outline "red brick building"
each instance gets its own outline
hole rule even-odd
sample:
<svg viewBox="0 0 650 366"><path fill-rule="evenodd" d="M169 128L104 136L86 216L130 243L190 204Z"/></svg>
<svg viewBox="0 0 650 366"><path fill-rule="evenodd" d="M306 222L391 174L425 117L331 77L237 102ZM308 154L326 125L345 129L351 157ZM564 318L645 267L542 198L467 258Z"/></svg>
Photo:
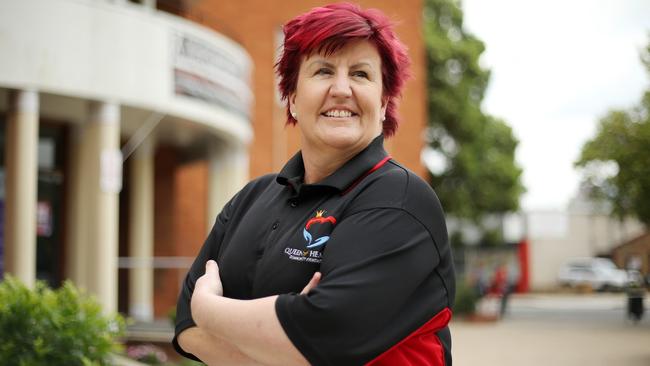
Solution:
<svg viewBox="0 0 650 366"><path fill-rule="evenodd" d="M242 45L253 59L252 89L255 97L252 119L254 135L250 148L250 169L251 177L278 171L299 148L299 137L295 128L285 127L286 115L283 104L279 103L276 91L276 81L273 67L281 41L281 26L293 17L310 9L331 2L310 0L241 0L235 1L204 0L196 2L185 10L188 18L202 22L218 31L231 37ZM365 8L376 8L381 10L397 23L396 30L401 40L407 45L412 62L412 79L407 83L400 107L400 113L403 122L395 137L386 141L386 146L393 157L422 177L427 173L420 161L420 154L423 144L422 132L426 122L426 77L424 47L422 36L422 0L367 0L356 2Z"/></svg>
<svg viewBox="0 0 650 366"><path fill-rule="evenodd" d="M171 11L210 28L229 37L241 45L249 54L253 62L251 88L255 98L251 118L254 133L249 148L251 178L280 170L284 164L299 148L299 133L293 126L286 126L286 112L278 97L274 67L281 44L281 28L284 23L299 14L330 2L309 0L241 0L235 1L203 0L194 2L181 2L161 1L158 7ZM370 7L380 9L396 22L396 30L401 40L407 45L412 62L412 78L407 82L399 110L402 118L402 123L396 135L386 141L386 146L393 157L422 177L426 177L426 170L420 160L420 154L424 141L422 137L426 121L426 77L424 47L421 30L422 12L422 0L408 0L396 2L391 0L368 0L357 2L364 8ZM206 161L197 161L192 166L176 172L176 179L161 179L161 188L156 190L156 198L168 196L167 189L174 189L175 201L155 200L163 203L156 207L156 213L161 215L155 226L155 256L191 256L198 250L211 223L204 219L207 215L198 213L207 198L203 184L208 173ZM179 274L176 270L157 270L155 279L155 316L163 316L174 303L178 288L169 288L170 283L178 282ZM173 164L173 151L166 151L167 157L157 157L157 164Z"/></svg>
<svg viewBox="0 0 650 366"><path fill-rule="evenodd" d="M127 1L25 0L0 3L0 20L9 35L0 39L0 158L0 260L0 273L10 273L29 284L40 278L55 287L67 278L95 295L107 311L119 310L143 321L166 316L174 305L187 264L199 249L220 208L248 179L279 170L299 148L299 136L295 127L286 127L284 104L279 101L273 66L280 50L282 25L294 16L328 2L309 0L131 0ZM426 91L421 0L362 0L360 6L378 8L397 23L396 32L409 49L413 76L407 83L399 110L403 122L395 137L385 141L391 156L421 176L427 175L420 160L426 116Z"/></svg>
<svg viewBox="0 0 650 366"><path fill-rule="evenodd" d="M172 5L167 1L161 1L160 5L168 4L168 10L209 27L235 40L248 52L253 61L251 85L255 100L251 116L254 134L249 149L251 178L280 170L284 164L299 148L299 135L296 128L285 125L286 117L284 103L280 103L277 92L274 66L281 44L281 27L286 21L314 7L329 3L325 1L303 0L241 0L235 1L203 0L181 5ZM393 158L426 179L426 170L420 160L420 155L424 142L422 137L426 122L426 76L424 48L421 29L422 13L422 0L393 1L389 0L368 0L357 2L364 8L378 8L396 22L396 30L401 40L407 45L412 63L412 78L407 82L399 108L402 123L396 135L384 143ZM155 256L191 256L198 250L211 223L203 219L206 215L196 213L207 196L202 197L204 177L207 173L206 162L198 162L179 173L176 180L161 179L162 187L156 191L156 197L165 197L168 193L162 189L176 189L174 202L156 201L163 202L155 211L163 216L156 223L155 241L156 245ZM174 303L178 290L167 285L178 281L178 273L174 270L164 271L156 271L156 285L155 312L157 316L163 316ZM173 152L171 156L155 160L161 164L173 164ZM166 186L174 183L176 188ZM172 213L175 218L168 217Z"/></svg>

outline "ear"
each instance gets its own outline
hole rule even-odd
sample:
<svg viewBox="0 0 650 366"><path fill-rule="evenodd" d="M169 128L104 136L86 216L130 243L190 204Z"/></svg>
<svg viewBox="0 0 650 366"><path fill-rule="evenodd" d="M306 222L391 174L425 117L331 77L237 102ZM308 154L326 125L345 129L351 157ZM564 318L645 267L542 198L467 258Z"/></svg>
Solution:
<svg viewBox="0 0 650 366"><path fill-rule="evenodd" d="M296 95L295 91L294 93L290 94L288 98L289 106L289 112L296 112L295 103Z"/></svg>
<svg viewBox="0 0 650 366"><path fill-rule="evenodd" d="M381 115L384 116L386 115L387 106L390 100L390 97L389 97L385 96L387 97L382 97L381 106Z"/></svg>

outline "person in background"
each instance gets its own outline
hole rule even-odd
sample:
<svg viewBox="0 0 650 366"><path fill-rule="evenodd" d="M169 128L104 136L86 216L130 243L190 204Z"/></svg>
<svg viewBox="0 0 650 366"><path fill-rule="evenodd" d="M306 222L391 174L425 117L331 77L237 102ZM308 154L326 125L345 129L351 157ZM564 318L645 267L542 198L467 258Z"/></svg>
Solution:
<svg viewBox="0 0 650 366"><path fill-rule="evenodd" d="M287 104L287 121L300 130L301 150L276 174L263 176L250 182L225 205L184 281L178 301L174 346L182 355L213 365L451 365L451 337L448 326L456 286L443 211L432 187L390 157L383 148L383 140L393 135L398 127L397 102L409 73L409 61L405 46L399 41L388 18L378 10L364 10L356 5L341 3L316 8L289 21L284 27L284 50L276 66L282 95Z"/></svg>
<svg viewBox="0 0 650 366"><path fill-rule="evenodd" d="M498 297L500 301L499 315L502 319L504 317L507 311L507 304L511 293L513 288L512 276L510 272L506 263L501 263L497 268L494 274L493 281L490 292L494 295Z"/></svg>

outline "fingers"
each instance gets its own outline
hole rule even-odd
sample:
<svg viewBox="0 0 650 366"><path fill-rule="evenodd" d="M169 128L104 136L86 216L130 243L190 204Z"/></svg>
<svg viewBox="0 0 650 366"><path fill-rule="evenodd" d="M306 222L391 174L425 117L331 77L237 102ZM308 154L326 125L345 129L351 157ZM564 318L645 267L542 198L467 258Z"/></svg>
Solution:
<svg viewBox="0 0 650 366"><path fill-rule="evenodd" d="M196 287L200 287L205 288L206 291L216 294L223 297L223 286L220 279L219 268L215 260L207 260L205 268L205 274L198 279L195 288L196 292Z"/></svg>
<svg viewBox="0 0 650 366"><path fill-rule="evenodd" d="M208 260L206 263L206 270L205 274L209 274L219 276L219 271L217 263L213 260Z"/></svg>
<svg viewBox="0 0 650 366"><path fill-rule="evenodd" d="M319 272L315 272L308 284L303 289L300 294L303 295L309 293L310 290L317 286L317 285L320 281L322 274Z"/></svg>
<svg viewBox="0 0 650 366"><path fill-rule="evenodd" d="M215 278L219 280L220 281L219 267L218 266L215 260L208 260L206 263L206 270L205 274L210 278L214 279Z"/></svg>

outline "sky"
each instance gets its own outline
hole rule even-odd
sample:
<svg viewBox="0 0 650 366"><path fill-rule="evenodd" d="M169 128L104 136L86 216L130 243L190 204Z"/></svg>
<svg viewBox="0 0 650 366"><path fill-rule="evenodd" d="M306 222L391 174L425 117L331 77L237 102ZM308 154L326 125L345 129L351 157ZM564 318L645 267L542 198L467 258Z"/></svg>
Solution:
<svg viewBox="0 0 650 366"><path fill-rule="evenodd" d="M576 194L581 175L573 166L584 143L595 135L598 120L613 108L631 108L639 102L643 92L650 86L650 81L639 59L640 50L650 41L650 0L462 0L464 15L464 28L485 43L486 49L481 59L481 65L491 70L491 79L483 103L484 111L505 120L513 129L514 134L520 142L516 154L517 163L524 169L523 182L528 191L522 198L522 209L527 210L565 210L570 198Z"/></svg>

